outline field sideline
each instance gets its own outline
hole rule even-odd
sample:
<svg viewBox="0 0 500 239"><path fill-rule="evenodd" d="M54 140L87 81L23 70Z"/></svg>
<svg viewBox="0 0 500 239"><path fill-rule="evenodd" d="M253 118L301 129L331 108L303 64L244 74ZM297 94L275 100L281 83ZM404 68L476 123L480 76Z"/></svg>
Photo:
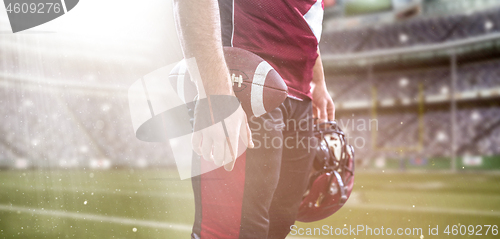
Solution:
<svg viewBox="0 0 500 239"><path fill-rule="evenodd" d="M0 238L189 238L194 209L190 182L177 180L176 172L164 169L155 170L126 170L92 171L77 170L65 171L0 171ZM291 238L331 238L332 236L323 234L351 227L391 230L394 234L399 229L419 229L425 238L465 238L469 237L488 238L500 238L492 235L492 230L485 236L486 227L481 231L483 235L473 236L463 235L447 236L444 232L447 225L467 226L472 225L479 229L478 225L500 225L500 175L472 173L463 174L419 173L360 173L356 175L354 193L344 208L328 219L313 223L297 223L295 233ZM375 235L363 230L354 235L342 236L335 236L335 238L421 238L421 235ZM437 225L439 236L429 235L429 228L436 228ZM316 235L306 235L308 231Z"/></svg>

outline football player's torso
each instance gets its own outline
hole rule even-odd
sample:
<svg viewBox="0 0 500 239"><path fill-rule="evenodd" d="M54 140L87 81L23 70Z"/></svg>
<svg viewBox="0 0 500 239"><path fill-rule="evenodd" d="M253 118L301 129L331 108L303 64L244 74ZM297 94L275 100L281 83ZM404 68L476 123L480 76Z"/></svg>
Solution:
<svg viewBox="0 0 500 239"><path fill-rule="evenodd" d="M239 47L254 52L270 63L282 76L292 92L298 91L291 95L301 98L305 98L309 91L309 84L312 78L312 68L317 56L318 34L316 29L321 29L321 21L312 22L308 20L308 16L315 15L322 17L323 11L322 0L219 0L221 15L223 42L225 46Z"/></svg>

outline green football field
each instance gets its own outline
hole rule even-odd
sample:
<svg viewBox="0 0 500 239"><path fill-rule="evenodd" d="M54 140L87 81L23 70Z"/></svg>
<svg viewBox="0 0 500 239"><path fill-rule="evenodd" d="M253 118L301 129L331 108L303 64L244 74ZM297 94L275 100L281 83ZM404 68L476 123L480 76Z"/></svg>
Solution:
<svg viewBox="0 0 500 239"><path fill-rule="evenodd" d="M156 170L64 171L0 171L0 238L189 238L194 211L193 199L190 182L178 180L176 172L165 169ZM297 223L289 238L500 238L497 231L500 224L500 174L462 173L369 173L357 172L353 194L346 205L330 218L314 223ZM439 235L429 235L431 227L434 233Z"/></svg>

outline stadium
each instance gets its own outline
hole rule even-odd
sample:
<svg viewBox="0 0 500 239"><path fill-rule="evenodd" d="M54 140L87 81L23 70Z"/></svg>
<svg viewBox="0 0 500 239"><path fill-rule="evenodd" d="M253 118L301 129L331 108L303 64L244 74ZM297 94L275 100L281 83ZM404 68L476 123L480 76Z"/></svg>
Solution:
<svg viewBox="0 0 500 239"><path fill-rule="evenodd" d="M356 175L354 192L344 207L329 218L312 223L297 223L288 238L445 238L465 237L498 238L500 215L500 97L500 0L325 0L324 27L320 45L328 88L335 102L337 121L347 134L356 152ZM136 139L130 115L128 89L132 83L151 72L173 63L182 56L172 20L170 1L155 0L138 6L134 1L82 2L70 14L30 30L12 34L6 12L0 9L0 195L0 238L189 238L194 216L194 204L190 180L179 180L171 148L180 147L173 142L151 143ZM130 14L143 14L145 18L133 19Z"/></svg>

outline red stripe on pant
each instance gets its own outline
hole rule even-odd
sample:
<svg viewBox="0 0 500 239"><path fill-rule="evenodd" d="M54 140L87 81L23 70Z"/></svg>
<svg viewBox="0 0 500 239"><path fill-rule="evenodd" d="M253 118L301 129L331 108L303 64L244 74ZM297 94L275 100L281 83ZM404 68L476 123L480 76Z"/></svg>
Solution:
<svg viewBox="0 0 500 239"><path fill-rule="evenodd" d="M236 161L233 171L229 172L224 169L224 167L220 167L214 170L201 175L201 194L202 210L201 233L200 237L204 239L233 239L239 237L245 178L245 169L246 153L243 153ZM210 165L214 162L209 162L202 159L201 162L202 171Z"/></svg>

